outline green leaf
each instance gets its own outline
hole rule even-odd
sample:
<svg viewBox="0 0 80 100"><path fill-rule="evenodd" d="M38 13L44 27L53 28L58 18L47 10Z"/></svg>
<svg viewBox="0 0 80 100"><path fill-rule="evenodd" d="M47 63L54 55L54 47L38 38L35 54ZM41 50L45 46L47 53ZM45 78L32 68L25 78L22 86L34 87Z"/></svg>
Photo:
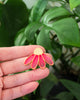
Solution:
<svg viewBox="0 0 80 100"><path fill-rule="evenodd" d="M40 32L37 38L37 44L42 46L46 49L48 50L51 49L51 42L49 34L49 28L48 30L45 26Z"/></svg>
<svg viewBox="0 0 80 100"><path fill-rule="evenodd" d="M39 21L46 7L48 0L37 0L37 1L33 8L31 12L30 18L30 22L37 21Z"/></svg>
<svg viewBox="0 0 80 100"><path fill-rule="evenodd" d="M50 73L48 77L43 80L42 81L40 85L40 94L42 97L46 97L54 85L58 83L58 80L55 75L54 75Z"/></svg>
<svg viewBox="0 0 80 100"><path fill-rule="evenodd" d="M23 96L21 99L25 100L29 100L30 99L26 96ZM20 100L20 97L19 99Z"/></svg>
<svg viewBox="0 0 80 100"><path fill-rule="evenodd" d="M20 30L17 34L15 38L15 43L14 41L15 46L19 46L24 45L26 41L26 37L24 33L25 29L26 28L24 28Z"/></svg>
<svg viewBox="0 0 80 100"><path fill-rule="evenodd" d="M80 56L77 56L73 58L70 60L77 65L80 66Z"/></svg>
<svg viewBox="0 0 80 100"><path fill-rule="evenodd" d="M34 5L37 0L23 0L23 1L29 10L30 9L34 6Z"/></svg>
<svg viewBox="0 0 80 100"><path fill-rule="evenodd" d="M45 98L41 98L43 99L39 99L42 100L48 100Z"/></svg>
<svg viewBox="0 0 80 100"><path fill-rule="evenodd" d="M48 0L51 1L55 2L58 1L63 1L61 0Z"/></svg>
<svg viewBox="0 0 80 100"><path fill-rule="evenodd" d="M55 98L61 100L73 100L73 95L69 92L62 92L58 94Z"/></svg>
<svg viewBox="0 0 80 100"><path fill-rule="evenodd" d="M22 25L23 27L25 23L27 23L28 16L27 18L28 11L25 5L22 0L8 0L6 4L2 5L0 5L0 46L10 46L14 45L14 38L16 34L22 27Z"/></svg>
<svg viewBox="0 0 80 100"><path fill-rule="evenodd" d="M75 11L74 11L79 18L80 20L80 6L79 6L77 7L76 7Z"/></svg>
<svg viewBox="0 0 80 100"><path fill-rule="evenodd" d="M39 31L39 28L43 25L40 23L36 22L32 22L32 23L28 25L25 29L25 31L26 39L30 42L32 42L34 39L35 33L38 29Z"/></svg>
<svg viewBox="0 0 80 100"><path fill-rule="evenodd" d="M5 15L8 19L7 20L9 21L7 21L10 25L8 27L9 30L15 29L13 30L18 31L21 27L21 26L25 24L25 21L27 24L28 16L28 9L27 9L25 4L24 4L23 0L15 0L17 1L12 0L8 0L8 1L5 5L4 9L5 11L4 12L6 13L3 13L7 15ZM14 31L13 32L14 34Z"/></svg>
<svg viewBox="0 0 80 100"><path fill-rule="evenodd" d="M46 12L42 18L42 22L45 24L49 24L47 23L52 19L56 18L57 17L66 16L70 15L70 12L64 8L60 7L55 7L51 9Z"/></svg>
<svg viewBox="0 0 80 100"><path fill-rule="evenodd" d="M77 98L77 100L80 100L80 84L77 83L69 80L63 79L60 80L63 85Z"/></svg>
<svg viewBox="0 0 80 100"><path fill-rule="evenodd" d="M56 33L59 39L62 44L65 44L73 46L80 47L80 39L79 28L76 22L73 18L64 18L64 19L57 21L49 25L51 28L52 26L52 28Z"/></svg>
<svg viewBox="0 0 80 100"><path fill-rule="evenodd" d="M36 100L47 100L47 98L39 98Z"/></svg>
<svg viewBox="0 0 80 100"><path fill-rule="evenodd" d="M58 43L54 41L54 38L51 43L52 46L51 53L53 56L56 61L61 55L62 53L62 46Z"/></svg>
<svg viewBox="0 0 80 100"><path fill-rule="evenodd" d="M80 5L80 0L69 0L70 4L70 6L71 10L79 5Z"/></svg>

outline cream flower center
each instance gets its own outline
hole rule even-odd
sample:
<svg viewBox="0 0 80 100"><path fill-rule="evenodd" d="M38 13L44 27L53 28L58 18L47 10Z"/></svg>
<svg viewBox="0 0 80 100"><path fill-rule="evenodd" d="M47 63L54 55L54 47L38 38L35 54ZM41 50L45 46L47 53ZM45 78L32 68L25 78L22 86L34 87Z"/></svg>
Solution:
<svg viewBox="0 0 80 100"><path fill-rule="evenodd" d="M41 48L37 48L34 50L34 54L37 55L41 55L43 52Z"/></svg>

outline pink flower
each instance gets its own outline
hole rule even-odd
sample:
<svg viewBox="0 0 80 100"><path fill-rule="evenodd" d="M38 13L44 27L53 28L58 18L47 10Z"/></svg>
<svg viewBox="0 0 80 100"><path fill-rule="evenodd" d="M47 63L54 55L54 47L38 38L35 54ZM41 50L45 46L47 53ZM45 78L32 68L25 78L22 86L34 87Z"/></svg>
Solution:
<svg viewBox="0 0 80 100"><path fill-rule="evenodd" d="M36 69L36 68L39 64L40 68L44 69L46 67L46 63L50 64L48 65L53 65L54 64L52 59L45 53L44 54L41 48L37 48L33 51L35 52L25 60L24 64L27 65L31 63L31 67L32 69Z"/></svg>

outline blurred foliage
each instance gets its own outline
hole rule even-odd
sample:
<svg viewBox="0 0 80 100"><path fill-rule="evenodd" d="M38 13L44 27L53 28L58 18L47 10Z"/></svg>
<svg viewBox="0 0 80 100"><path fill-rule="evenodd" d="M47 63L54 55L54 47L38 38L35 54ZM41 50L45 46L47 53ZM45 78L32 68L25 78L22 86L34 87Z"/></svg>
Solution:
<svg viewBox="0 0 80 100"><path fill-rule="evenodd" d="M80 100L80 52L80 0L33 0L35 2L33 6L28 8L26 4L31 4L32 0L23 0L0 0L0 47L11 46L31 45L38 44L36 45L41 45L45 48L47 52L52 54L55 63L53 67L49 66L51 71L50 75L46 78L42 80L38 81L40 85L36 91L30 94L20 98L16 99L17 100Z"/></svg>

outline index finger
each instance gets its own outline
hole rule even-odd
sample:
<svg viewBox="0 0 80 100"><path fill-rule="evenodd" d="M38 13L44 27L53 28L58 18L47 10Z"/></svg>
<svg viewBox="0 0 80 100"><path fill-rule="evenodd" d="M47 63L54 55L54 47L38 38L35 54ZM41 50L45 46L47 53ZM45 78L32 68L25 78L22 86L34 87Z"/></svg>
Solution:
<svg viewBox="0 0 80 100"><path fill-rule="evenodd" d="M8 47L4 47L0 48L0 61L3 61L15 59L23 57L28 56L33 53L34 49L38 47L42 48L42 49L45 53L45 50L42 46L38 45L29 45L27 46L20 46Z"/></svg>

